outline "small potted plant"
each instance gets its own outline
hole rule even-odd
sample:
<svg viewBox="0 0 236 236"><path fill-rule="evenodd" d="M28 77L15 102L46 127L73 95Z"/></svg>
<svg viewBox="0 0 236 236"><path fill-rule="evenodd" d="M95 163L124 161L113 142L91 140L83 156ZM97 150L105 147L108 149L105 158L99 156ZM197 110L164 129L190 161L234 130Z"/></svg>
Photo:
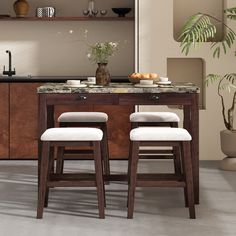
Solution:
<svg viewBox="0 0 236 236"><path fill-rule="evenodd" d="M221 162L221 168L227 170L236 170L236 130L234 127L234 118L236 106L236 73L230 73L225 75L211 74L208 75L205 81L205 83L207 86L213 83L218 83L217 90L217 94L219 95L222 107L222 114L224 123L226 130L221 131L221 148L223 153L228 156ZM197 48L199 45L199 43L213 41L216 34L216 28L212 21L213 20L218 23L222 23L227 30L226 34L221 42L212 42L211 47L213 51L213 57L220 57L222 51L226 54L227 50L232 48L235 42L236 36L235 31L226 24L220 20L208 14L199 13L189 17L181 31L180 37L179 38L181 42L182 53L186 54L187 56L191 48ZM227 18L232 20L236 20L236 7L227 9L224 12ZM223 91L231 92L233 94L231 102L228 109L226 109L226 104Z"/></svg>
<svg viewBox="0 0 236 236"><path fill-rule="evenodd" d="M98 64L98 67L96 71L96 84L105 86L110 84L110 75L109 71L107 67L109 57L113 56L116 52L118 49L118 43L116 42L105 42L99 43L101 42L90 45L89 46L89 51L87 55L88 59L94 63Z"/></svg>

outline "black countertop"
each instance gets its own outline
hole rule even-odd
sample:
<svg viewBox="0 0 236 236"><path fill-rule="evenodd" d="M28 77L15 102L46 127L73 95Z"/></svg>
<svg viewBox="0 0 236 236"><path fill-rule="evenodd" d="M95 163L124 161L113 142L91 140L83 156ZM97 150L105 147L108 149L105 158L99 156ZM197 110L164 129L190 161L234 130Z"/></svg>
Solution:
<svg viewBox="0 0 236 236"><path fill-rule="evenodd" d="M67 81L68 80L86 80L88 79L86 78L90 76L28 76L16 76L8 77L6 76L2 77L0 75L0 83L49 83L47 82L54 83L63 83ZM111 81L114 82L129 82L129 81L128 77L122 76L113 76L115 77L111 77Z"/></svg>

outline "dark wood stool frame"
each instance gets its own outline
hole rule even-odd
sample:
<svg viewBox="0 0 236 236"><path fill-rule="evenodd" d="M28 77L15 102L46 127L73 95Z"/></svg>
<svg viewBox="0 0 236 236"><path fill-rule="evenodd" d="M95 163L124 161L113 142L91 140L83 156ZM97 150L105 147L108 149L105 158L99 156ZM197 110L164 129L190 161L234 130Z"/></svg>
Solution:
<svg viewBox="0 0 236 236"><path fill-rule="evenodd" d="M140 149L139 154L142 154L138 157L141 159L173 159L174 161L174 170L176 174L181 174L182 169L181 165L180 154L178 147L173 147L173 149L171 150L141 150ZM131 129L137 128L140 127L165 127L178 128L178 122L131 122ZM151 154L152 155L147 155L147 154Z"/></svg>
<svg viewBox="0 0 236 236"><path fill-rule="evenodd" d="M38 142L38 183L40 178L41 154L41 147L42 143L40 137L47 128L55 127L55 122L54 118L55 112L55 107L58 105L76 105L80 106L89 105L130 105L175 105L183 107L183 127L192 135L191 148L191 154L193 169L194 183L195 203L199 205L199 109L198 105L199 95L196 91L169 92L158 91L154 93L149 92L141 93L123 93L97 92L93 94L86 91L84 92L80 91L71 93L66 92L64 93L56 93L53 91L45 89L45 92L39 91L39 101L38 136L39 137ZM110 174L106 181L127 181L127 174L118 175L116 174Z"/></svg>
<svg viewBox="0 0 236 236"><path fill-rule="evenodd" d="M103 170L101 154L101 141L42 141L42 157L40 169L40 176L38 197L37 218L40 219L43 217L43 209L47 205L49 194L49 188L52 187L96 187L97 189L98 200L99 218L105 219L104 206L105 208L105 195L103 175ZM93 148L93 153L95 165L95 174L82 173L78 174L56 174L52 172L51 166L54 161L53 153L51 148L58 147L72 146L76 147L85 145Z"/></svg>
<svg viewBox="0 0 236 236"><path fill-rule="evenodd" d="M101 150L103 163L104 169L104 174L106 175L110 175L109 153L108 141L107 122L61 122L59 123L60 127L93 127L100 128L103 132L103 138L101 142ZM74 154L79 154L83 152L80 150L65 150L64 146L60 148L58 148L58 152L56 166L56 173L63 173L64 163L64 154L69 154L73 153Z"/></svg>
<svg viewBox="0 0 236 236"><path fill-rule="evenodd" d="M189 209L189 215L191 219L195 219L195 209L194 198L193 179L191 158L190 141L172 141L168 142L160 141L151 141L153 142L145 141L131 141L131 147L129 163L130 174L129 178L128 201L128 213L127 218L132 219L134 210L135 188L138 187L184 187L185 204ZM169 146L176 147L180 148L181 152L181 157L183 169L183 173L181 175L173 174L137 174L137 169L139 157L139 146Z"/></svg>

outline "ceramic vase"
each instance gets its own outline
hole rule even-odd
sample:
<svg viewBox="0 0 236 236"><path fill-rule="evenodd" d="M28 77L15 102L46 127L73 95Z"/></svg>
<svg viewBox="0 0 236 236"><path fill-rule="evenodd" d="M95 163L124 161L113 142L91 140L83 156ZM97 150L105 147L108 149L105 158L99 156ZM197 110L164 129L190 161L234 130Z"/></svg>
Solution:
<svg viewBox="0 0 236 236"><path fill-rule="evenodd" d="M110 81L110 75L109 71L107 67L107 63L98 63L98 67L96 71L96 84L99 85L105 86L109 85Z"/></svg>
<svg viewBox="0 0 236 236"><path fill-rule="evenodd" d="M224 170L235 171L236 171L236 131L224 130L220 132L221 142L221 149L222 151L227 157L222 160L220 164L220 168Z"/></svg>
<svg viewBox="0 0 236 236"><path fill-rule="evenodd" d="M17 17L23 17L27 16L29 9L29 5L27 1L25 0L17 0L14 4L14 10L16 14Z"/></svg>

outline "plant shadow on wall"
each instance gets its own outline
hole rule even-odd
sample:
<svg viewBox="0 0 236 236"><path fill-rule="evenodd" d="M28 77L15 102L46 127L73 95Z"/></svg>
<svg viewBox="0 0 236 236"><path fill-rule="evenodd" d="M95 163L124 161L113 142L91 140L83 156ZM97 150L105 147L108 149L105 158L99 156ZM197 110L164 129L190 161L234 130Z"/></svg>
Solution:
<svg viewBox="0 0 236 236"><path fill-rule="evenodd" d="M220 20L211 15L202 13L198 13L188 18L183 27L180 34L179 39L181 43L180 46L182 48L182 52L187 56L189 53L191 48L197 49L201 43L208 42L212 42L210 48L213 52L213 58L219 58L223 52L225 55L229 49L232 49L235 44L236 38L236 34L233 29L226 24ZM223 75L215 74L211 74L207 75L205 82L206 86L214 83L218 83L217 89L217 93L220 98L222 107L222 114L226 130L221 131L221 146L222 152L228 156L221 163L221 168L227 170L236 170L236 130L234 127L234 121L236 101L236 72ZM214 21L220 24L223 24L226 30L226 33L223 40L220 42L213 42L216 34L216 28L212 21ZM236 7L224 9L225 16L230 20L236 21ZM233 94L231 104L229 104L229 108L226 108L226 104L224 95L224 91L226 91Z"/></svg>

